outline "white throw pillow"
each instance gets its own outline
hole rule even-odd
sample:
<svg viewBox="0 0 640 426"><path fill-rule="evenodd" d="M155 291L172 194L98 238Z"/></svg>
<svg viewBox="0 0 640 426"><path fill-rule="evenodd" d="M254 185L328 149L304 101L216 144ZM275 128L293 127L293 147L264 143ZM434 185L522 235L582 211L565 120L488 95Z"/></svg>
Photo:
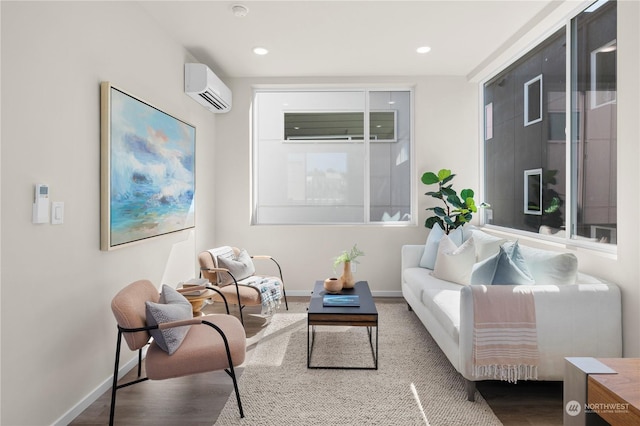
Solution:
<svg viewBox="0 0 640 426"><path fill-rule="evenodd" d="M235 279L239 281L251 276L255 273L255 268L253 263L251 257L245 249L242 249L237 256L225 257L220 256L217 260L220 268L228 269ZM218 273L219 279L218 285L221 287L232 284L234 283L233 278L228 274L224 272Z"/></svg>
<svg viewBox="0 0 640 426"><path fill-rule="evenodd" d="M505 239L496 237L479 230L473 230L472 233L476 249L476 261L480 262L493 256L499 252L501 245L508 241Z"/></svg>
<svg viewBox="0 0 640 426"><path fill-rule="evenodd" d="M441 238L439 245L437 257L435 263L433 275L440 279L464 285L468 285L470 281L472 269L475 262L475 253L474 238L472 237L466 241L459 247L446 235Z"/></svg>
<svg viewBox="0 0 640 426"><path fill-rule="evenodd" d="M560 285L575 284L577 276L578 262L577 257L572 253L565 253L546 250L525 246L520 246L519 249L526 263L530 273L537 285ZM514 243L505 243L505 249L508 245Z"/></svg>

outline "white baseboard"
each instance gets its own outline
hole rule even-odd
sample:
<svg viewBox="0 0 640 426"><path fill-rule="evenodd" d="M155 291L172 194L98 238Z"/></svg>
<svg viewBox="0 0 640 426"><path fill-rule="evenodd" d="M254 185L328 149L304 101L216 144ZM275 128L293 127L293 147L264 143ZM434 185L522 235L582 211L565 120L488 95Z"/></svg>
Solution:
<svg viewBox="0 0 640 426"><path fill-rule="evenodd" d="M112 384L113 376L111 375L90 393L51 425L57 426L65 426L69 424L79 415L92 404L101 396L111 388ZM137 367L138 362L138 358L137 354L128 362L120 368L118 375L119 380L132 369ZM146 354L146 346L143 352L143 359Z"/></svg>

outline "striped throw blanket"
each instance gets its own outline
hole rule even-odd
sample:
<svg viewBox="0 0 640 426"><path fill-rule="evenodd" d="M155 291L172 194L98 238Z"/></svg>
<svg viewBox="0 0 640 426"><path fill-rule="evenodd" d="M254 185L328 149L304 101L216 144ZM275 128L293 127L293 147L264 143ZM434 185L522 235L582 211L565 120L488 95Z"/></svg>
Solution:
<svg viewBox="0 0 640 426"><path fill-rule="evenodd" d="M279 278L272 276L264 276L254 275L255 268L251 259L246 250L235 249L229 246L224 246L208 250L212 257L215 267L225 268L229 270L234 277L238 280L238 284L254 287L258 290L261 296L262 312L263 315L270 315L274 313L280 305L281 299L283 294L282 289L282 283ZM224 274L217 274L218 281L217 284L221 286L228 285L233 283L233 279ZM244 255L244 261L239 257Z"/></svg>
<svg viewBox="0 0 640 426"><path fill-rule="evenodd" d="M511 286L492 285L494 286L472 285L474 314L473 347L473 375L478 379L496 379L515 383L519 380L536 380L539 355L538 351L535 306L533 294L529 289Z"/></svg>
<svg viewBox="0 0 640 426"><path fill-rule="evenodd" d="M252 276L238 282L239 284L251 286L257 289L261 293L262 311L262 315L270 315L274 313L280 305L282 296L282 283L277 277Z"/></svg>

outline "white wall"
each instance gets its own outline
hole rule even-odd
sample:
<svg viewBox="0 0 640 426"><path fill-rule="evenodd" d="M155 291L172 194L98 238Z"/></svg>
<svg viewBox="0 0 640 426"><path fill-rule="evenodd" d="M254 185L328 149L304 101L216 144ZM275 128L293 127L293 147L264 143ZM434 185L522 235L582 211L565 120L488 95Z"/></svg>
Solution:
<svg viewBox="0 0 640 426"><path fill-rule="evenodd" d="M138 245L110 252L99 251L100 221L100 196L99 83L106 80L197 127L197 223L204 225L198 229L212 236L212 202L203 196L212 194L210 162L213 158L214 116L183 94L183 63L192 59L184 48L174 43L134 2L2 2L2 120L1 211L2 249L1 255L2 425L41 425L54 423L112 375L117 331L109 303L117 291L135 279L148 278L158 285L192 277L195 273L195 233L187 232L154 239ZM35 225L30 222L34 183L49 183L52 201L65 201L65 221L63 225ZM125 361L135 355L124 348Z"/></svg>
<svg viewBox="0 0 640 426"><path fill-rule="evenodd" d="M229 244L245 248L252 254L271 254L281 261L287 290L292 294L308 294L316 280L333 276L333 258L356 243L366 253L357 267L356 278L368 280L373 291L379 294L400 294L400 249L403 244L424 242L427 232L423 225L427 215L425 208L433 202L423 195L429 189L418 180L424 171L450 168L459 175L454 181L459 188L476 185L477 167L477 86L460 77L410 78L263 79L240 79L230 80L234 96L234 108L230 113L219 116L217 123L216 148L217 157L216 168L216 244L221 245ZM419 225L408 227L373 225L363 226L250 226L251 190L250 180L251 170L250 112L253 86L268 84L332 84L377 85L381 87L397 85L415 85L415 188Z"/></svg>
<svg viewBox="0 0 640 426"><path fill-rule="evenodd" d="M595 274L605 273L613 281L620 284L623 295L623 341L625 357L640 357L640 261L640 204L638 195L640 191L640 148L638 144L640 137L640 84L638 77L640 73L640 1L618 1L618 10L618 127L617 179L618 183L617 198L618 224L618 262L606 264L595 261L592 257L582 256L580 260Z"/></svg>

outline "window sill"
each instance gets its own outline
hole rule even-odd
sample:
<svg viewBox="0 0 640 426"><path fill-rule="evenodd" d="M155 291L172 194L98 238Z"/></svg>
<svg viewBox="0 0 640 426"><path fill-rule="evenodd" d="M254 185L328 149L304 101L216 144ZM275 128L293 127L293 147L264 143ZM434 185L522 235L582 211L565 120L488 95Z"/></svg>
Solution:
<svg viewBox="0 0 640 426"><path fill-rule="evenodd" d="M508 228L498 227L499 226L485 224L481 226L482 229L495 235L510 239L516 238L522 241L527 241L534 244L569 250L580 251L610 259L617 260L617 245L575 240L567 238L555 237L551 235L540 234Z"/></svg>

